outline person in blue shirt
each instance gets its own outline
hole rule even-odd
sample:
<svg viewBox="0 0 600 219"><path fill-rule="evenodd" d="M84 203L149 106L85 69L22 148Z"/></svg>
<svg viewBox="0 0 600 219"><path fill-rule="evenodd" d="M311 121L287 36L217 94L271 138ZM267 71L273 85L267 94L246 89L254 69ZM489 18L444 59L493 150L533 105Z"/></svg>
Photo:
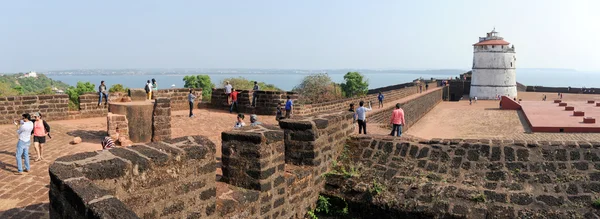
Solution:
<svg viewBox="0 0 600 219"><path fill-rule="evenodd" d="M285 106L286 113L285 118L290 118L292 114L293 106L293 101L292 101L290 96L287 96L287 100Z"/></svg>
<svg viewBox="0 0 600 219"><path fill-rule="evenodd" d="M379 107L379 108L383 107L383 104L384 96L381 91L380 91L378 95Z"/></svg>

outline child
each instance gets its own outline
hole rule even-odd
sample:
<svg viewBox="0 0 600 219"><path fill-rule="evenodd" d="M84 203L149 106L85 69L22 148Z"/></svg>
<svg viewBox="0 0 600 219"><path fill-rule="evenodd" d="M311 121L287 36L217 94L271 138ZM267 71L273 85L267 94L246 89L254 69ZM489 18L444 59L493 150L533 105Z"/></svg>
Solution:
<svg viewBox="0 0 600 219"><path fill-rule="evenodd" d="M237 117L237 122L235 124L234 128L240 128L245 126L245 122L244 124L243 120L245 116L241 113L239 113Z"/></svg>
<svg viewBox="0 0 600 219"><path fill-rule="evenodd" d="M115 145L111 137L109 136L105 136L101 143L102 145L102 149L110 149L114 147Z"/></svg>
<svg viewBox="0 0 600 219"><path fill-rule="evenodd" d="M282 109L282 104L280 103L278 103L276 114L276 119L277 121L281 120L282 116L283 117L282 111L281 107Z"/></svg>

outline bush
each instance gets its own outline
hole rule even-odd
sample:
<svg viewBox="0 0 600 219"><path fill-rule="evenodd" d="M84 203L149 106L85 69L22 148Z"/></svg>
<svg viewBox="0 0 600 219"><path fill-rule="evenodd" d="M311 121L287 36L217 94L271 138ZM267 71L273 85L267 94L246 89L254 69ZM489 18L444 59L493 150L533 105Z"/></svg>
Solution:
<svg viewBox="0 0 600 219"><path fill-rule="evenodd" d="M109 89L109 93L117 92L126 93L128 90L128 88L123 86L122 84L116 84L112 85Z"/></svg>
<svg viewBox="0 0 600 219"><path fill-rule="evenodd" d="M366 95L368 91L368 80L364 80L363 81L364 77L361 73L357 72L348 72L348 73L344 75L344 77L345 83L341 84L342 89L344 92L346 97L350 97L361 96Z"/></svg>
<svg viewBox="0 0 600 219"><path fill-rule="evenodd" d="M95 84L93 84L89 82L84 82L86 83L79 81L81 82L78 82L76 87L70 86L72 87L67 88L66 93L69 97L69 107L73 109L73 108L78 109L79 107L79 98L78 100L79 95L86 93L95 92Z"/></svg>
<svg viewBox="0 0 600 219"><path fill-rule="evenodd" d="M300 94L300 102L305 103L312 103L325 102L338 99L343 97L343 95L340 87L333 82L329 76L325 73L321 73L317 74L309 75L303 79L301 83L292 90Z"/></svg>
<svg viewBox="0 0 600 219"><path fill-rule="evenodd" d="M236 78L226 78L221 81L221 85L224 86L226 81L229 81L232 86L237 90L252 90L254 86L254 82L242 77L238 77ZM281 89L272 84L267 84L263 82L258 82L258 83L260 90L271 91L281 91Z"/></svg>
<svg viewBox="0 0 600 219"><path fill-rule="evenodd" d="M193 75L189 76L184 76L183 81L185 82L184 87L185 88L202 88L202 99L208 101L209 101L212 93L212 89L215 86L211 81L210 77L207 75Z"/></svg>

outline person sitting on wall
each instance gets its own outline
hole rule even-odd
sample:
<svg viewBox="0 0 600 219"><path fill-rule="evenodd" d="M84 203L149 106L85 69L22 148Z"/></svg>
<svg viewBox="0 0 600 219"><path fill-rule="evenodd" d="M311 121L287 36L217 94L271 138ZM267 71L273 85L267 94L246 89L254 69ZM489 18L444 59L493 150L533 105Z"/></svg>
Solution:
<svg viewBox="0 0 600 219"><path fill-rule="evenodd" d="M405 120L404 113L403 109L400 108L400 103L396 103L396 109L393 110L391 119L392 129L391 134L389 135L393 136L396 134L397 137L400 137L402 134L402 128L405 124Z"/></svg>
<svg viewBox="0 0 600 219"><path fill-rule="evenodd" d="M237 120L234 126L234 128L240 128L245 126L245 124L243 120L245 116L243 114L239 113L237 117Z"/></svg>
<svg viewBox="0 0 600 219"><path fill-rule="evenodd" d="M252 114L250 118L250 122L251 122L250 126L255 126L263 124L257 120L257 115L253 114Z"/></svg>
<svg viewBox="0 0 600 219"><path fill-rule="evenodd" d="M108 105L108 89L107 91L106 86L104 82L105 81L101 81L101 83L98 88L98 92L99 96L98 106L100 106L102 102L103 96L105 100L105 105Z"/></svg>

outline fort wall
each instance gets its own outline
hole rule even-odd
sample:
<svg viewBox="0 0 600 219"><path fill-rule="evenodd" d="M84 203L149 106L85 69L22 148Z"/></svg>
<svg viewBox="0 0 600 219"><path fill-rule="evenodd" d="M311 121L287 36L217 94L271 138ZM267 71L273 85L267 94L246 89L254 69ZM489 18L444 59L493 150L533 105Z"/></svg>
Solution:
<svg viewBox="0 0 600 219"><path fill-rule="evenodd" d="M18 96L8 97L0 97L0 124L10 124L15 119L20 119L22 114L26 113L41 112L45 119L49 121L57 120L78 119L100 117L108 116L108 108L104 103L104 99L102 105L98 106L98 93L87 93L79 96L80 105L78 110L69 110L68 104L69 100L69 96L64 94L50 95ZM171 98L171 106L173 110L182 110L189 109L187 97L190 89L161 89L156 94L156 98ZM121 101L119 100L127 94L121 93L109 93L109 103L113 101ZM201 97L202 89L193 89L196 96ZM199 105L200 99L196 100Z"/></svg>
<svg viewBox="0 0 600 219"><path fill-rule="evenodd" d="M344 164L358 169L359 174L349 179L333 175L327 178L327 186L323 193L332 196L344 198L350 206L352 215L368 218L381 217L386 218L409 217L523 218L528 217L538 218L595 218L597 213L591 203L599 197L595 194L600 190L600 157L595 147L600 145L596 142L566 142L495 140L481 139L446 139L416 140L385 137L367 137L354 137L348 142L349 160ZM351 209L359 209L354 215Z"/></svg>
<svg viewBox="0 0 600 219"><path fill-rule="evenodd" d="M534 86L527 86L526 89L527 92L538 92L559 93L573 93L594 94L600 94L600 88L588 88L584 89L580 87L576 88L577 87L571 87L570 89L567 87L554 87Z"/></svg>
<svg viewBox="0 0 600 219"><path fill-rule="evenodd" d="M427 93L427 94L410 99L398 102L403 110L404 110L406 123L403 128L403 132L407 131L412 125L416 124L416 122L424 116L438 104L442 101L442 97L443 89L435 89L437 90ZM395 108L395 104L391 105L393 106L389 106L385 109L368 115L367 119L368 119L370 123L380 123L389 126L391 118L392 112Z"/></svg>

